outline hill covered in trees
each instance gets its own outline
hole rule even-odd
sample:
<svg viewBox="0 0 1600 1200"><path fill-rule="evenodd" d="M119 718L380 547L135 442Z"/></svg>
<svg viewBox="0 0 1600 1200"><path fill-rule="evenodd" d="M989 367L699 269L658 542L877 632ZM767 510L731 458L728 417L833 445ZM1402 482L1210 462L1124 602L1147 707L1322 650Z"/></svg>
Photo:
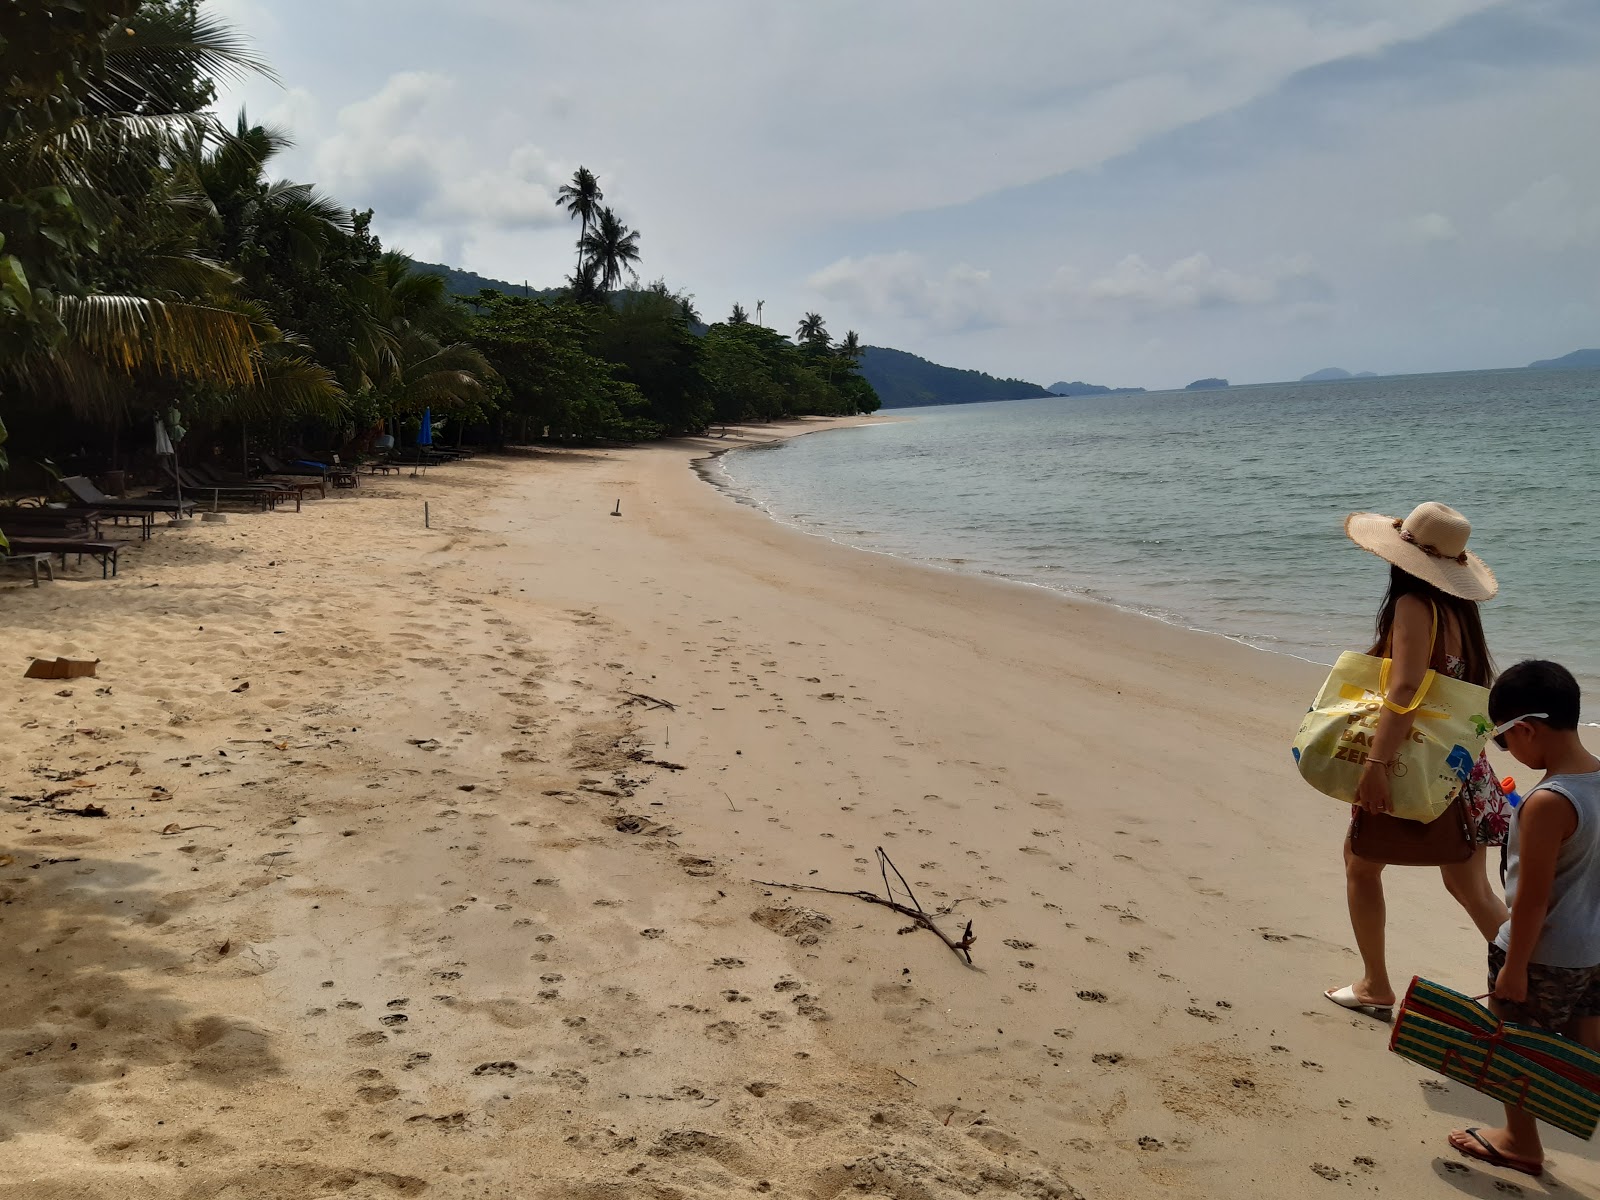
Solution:
<svg viewBox="0 0 1600 1200"><path fill-rule="evenodd" d="M868 345L861 348L861 373L876 392L884 408L973 403L1051 396L1045 388L1022 380L997 378L982 372L942 366L904 351Z"/></svg>
<svg viewBox="0 0 1600 1200"><path fill-rule="evenodd" d="M1600 349L1581 349L1557 358L1538 360L1529 364L1529 369L1577 369L1600 368Z"/></svg>
<svg viewBox="0 0 1600 1200"><path fill-rule="evenodd" d="M461 268L411 259L409 266L418 273L437 275L444 279L446 292L453 296L470 299L485 290L495 290L504 294L530 298L552 299L561 295L563 288L531 288L526 281L518 283L492 278Z"/></svg>

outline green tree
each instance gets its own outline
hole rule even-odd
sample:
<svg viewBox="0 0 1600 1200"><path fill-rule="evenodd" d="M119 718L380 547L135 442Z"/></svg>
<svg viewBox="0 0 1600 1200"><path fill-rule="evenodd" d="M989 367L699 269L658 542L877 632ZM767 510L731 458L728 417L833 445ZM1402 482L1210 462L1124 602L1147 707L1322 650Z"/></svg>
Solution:
<svg viewBox="0 0 1600 1200"><path fill-rule="evenodd" d="M583 280L585 263L585 243L591 226L598 214L604 196L596 176L585 167L580 166L575 172L570 182L561 186L557 193L557 205L568 210L569 216L580 220L580 237L578 243L576 272L573 281Z"/></svg>
<svg viewBox="0 0 1600 1200"><path fill-rule="evenodd" d="M740 302L734 302L728 323L736 325L746 324L749 320L748 314Z"/></svg>
<svg viewBox="0 0 1600 1200"><path fill-rule="evenodd" d="M512 418L517 428L502 431L528 437L589 440L656 436L660 430L641 423L643 400L635 387L615 379L611 365L587 350L595 336L594 309L566 301L552 303L485 290L476 298L469 336L494 371L492 386L501 413Z"/></svg>
<svg viewBox="0 0 1600 1200"><path fill-rule="evenodd" d="M592 227L581 242L587 260L586 267L592 272L589 281L602 294L611 293L625 277L636 278L635 264L640 260L639 234L629 229L608 206L599 210Z"/></svg>
<svg viewBox="0 0 1600 1200"><path fill-rule="evenodd" d="M194 4L79 0L69 6L9 6L0 89L8 100L0 112L0 373L33 402L120 403L135 376L148 373L215 386L249 386L259 373L259 326L229 304L236 280L232 273L196 251L197 217L191 196L169 168L188 140L215 125L197 106L209 98L212 75L262 69L225 25L198 14Z"/></svg>
<svg viewBox="0 0 1600 1200"><path fill-rule="evenodd" d="M713 416L713 405L702 370L703 340L694 333L694 315L687 297L671 292L660 280L644 290L622 294L613 305L596 313L593 353L614 365L617 378L635 385L646 402L648 418L669 435L701 433Z"/></svg>
<svg viewBox="0 0 1600 1200"><path fill-rule="evenodd" d="M819 345L825 348L828 344L828 336L822 315L808 311L798 325L796 337L798 342L813 349Z"/></svg>

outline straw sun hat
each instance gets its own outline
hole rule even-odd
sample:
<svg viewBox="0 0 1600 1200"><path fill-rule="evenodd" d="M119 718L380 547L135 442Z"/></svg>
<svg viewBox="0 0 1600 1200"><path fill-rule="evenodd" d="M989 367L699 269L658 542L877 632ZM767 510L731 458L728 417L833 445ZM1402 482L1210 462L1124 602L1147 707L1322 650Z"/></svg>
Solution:
<svg viewBox="0 0 1600 1200"><path fill-rule="evenodd" d="M1476 602L1490 599L1498 592L1498 584L1491 569L1476 555L1466 549L1471 530L1470 522L1458 511L1440 503L1428 502L1418 505L1404 521L1375 513L1361 512L1351 514L1344 523L1347 536L1359 546L1449 594Z"/></svg>

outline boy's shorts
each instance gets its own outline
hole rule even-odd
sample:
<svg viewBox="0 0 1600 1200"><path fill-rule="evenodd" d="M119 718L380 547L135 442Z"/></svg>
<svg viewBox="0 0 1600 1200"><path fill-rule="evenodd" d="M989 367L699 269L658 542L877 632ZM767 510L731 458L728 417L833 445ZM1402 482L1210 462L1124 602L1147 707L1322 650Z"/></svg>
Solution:
<svg viewBox="0 0 1600 1200"><path fill-rule="evenodd" d="M1556 1032L1580 1018L1600 1016L1600 965L1575 969L1531 963L1528 967L1528 992L1526 1002L1494 1001L1497 1011L1507 1020ZM1506 952L1492 942L1488 947L1489 987L1492 993L1499 972L1506 962Z"/></svg>

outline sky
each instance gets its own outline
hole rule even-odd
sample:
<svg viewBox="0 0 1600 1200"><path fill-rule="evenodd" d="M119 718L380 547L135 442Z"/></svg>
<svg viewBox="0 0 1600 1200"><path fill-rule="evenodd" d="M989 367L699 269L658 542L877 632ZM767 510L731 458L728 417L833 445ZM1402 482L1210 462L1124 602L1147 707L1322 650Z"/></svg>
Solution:
<svg viewBox="0 0 1600 1200"><path fill-rule="evenodd" d="M556 287L572 269L577 226L555 205L556 189L581 163L599 175L606 200L641 236L641 275L692 295L706 320L722 319L736 300L786 332L809 310L822 313L831 332L1000 375L1160 388L1218 375L1239 383L1292 379L1330 365L1385 374L1514 366L1600 343L1600 165L1593 129L1600 102L1600 4L1592 0L832 0L317 0L210 0L210 9L243 32L277 75L228 83L219 106L286 129L296 141L274 166L356 208L371 208L384 244L492 277Z"/></svg>

